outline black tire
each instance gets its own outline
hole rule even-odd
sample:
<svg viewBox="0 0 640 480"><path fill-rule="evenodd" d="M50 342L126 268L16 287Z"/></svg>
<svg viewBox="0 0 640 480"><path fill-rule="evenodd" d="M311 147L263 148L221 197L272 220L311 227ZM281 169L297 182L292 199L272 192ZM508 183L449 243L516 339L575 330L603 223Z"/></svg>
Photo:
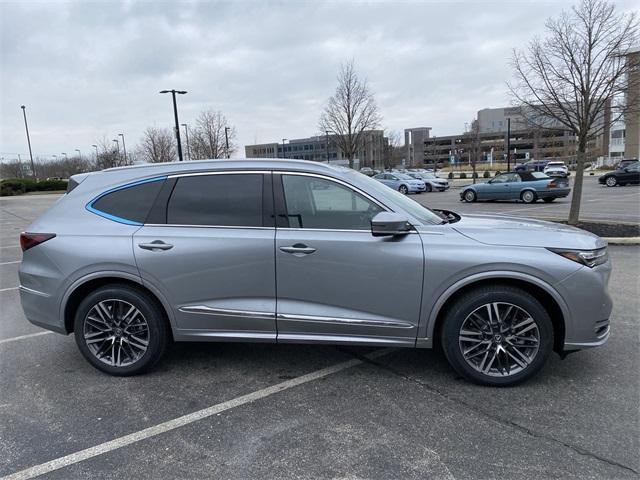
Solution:
<svg viewBox="0 0 640 480"><path fill-rule="evenodd" d="M520 198L523 202L528 204L535 203L537 200L537 196L535 192L531 190L526 190L522 192L521 193Z"/></svg>
<svg viewBox="0 0 640 480"><path fill-rule="evenodd" d="M605 179L605 183L607 187L614 187L618 184L617 180L614 176L610 176Z"/></svg>
<svg viewBox="0 0 640 480"><path fill-rule="evenodd" d="M468 189L463 194L463 198L465 202L472 203L476 201L477 201L477 195L474 190Z"/></svg>
<svg viewBox="0 0 640 480"><path fill-rule="evenodd" d="M552 198L545 198L542 200L546 203L550 203L554 201L555 201L556 198L554 197Z"/></svg>
<svg viewBox="0 0 640 480"><path fill-rule="evenodd" d="M109 374L117 376L127 376L139 374L149 370L158 362L165 352L170 336L169 328L165 313L153 298L145 292L132 286L120 284L109 284L89 293L76 310L74 321L74 331L76 342L82 354L95 368ZM123 305L127 304L136 308L139 322L146 322L146 328L142 326L137 328L144 329L144 339L147 343L146 350L142 353L136 352L139 356L129 364L118 366L108 364L110 357L103 354L101 360L89 346L85 337L85 328L92 329L95 322L87 318L90 313L95 314L100 302L105 302L102 306L117 303ZM128 327L124 322L121 328L111 328L109 332L102 335L116 335L115 330L119 330L120 345L124 345L120 336L125 337ZM119 351L125 355L129 354L121 346ZM129 352L134 352L132 346L128 345ZM117 308L112 306L107 315ZM111 322L107 321L99 324L103 326ZM120 361L120 352L116 357ZM92 323L85 323L88 319Z"/></svg>
<svg viewBox="0 0 640 480"><path fill-rule="evenodd" d="M403 195L408 195L408 188L407 186L403 184L404 185L400 185L399 189L398 189L400 193L405 194Z"/></svg>
<svg viewBox="0 0 640 480"><path fill-rule="evenodd" d="M431 184L429 183L427 183L426 186L426 192L432 192L433 189Z"/></svg>
<svg viewBox="0 0 640 480"><path fill-rule="evenodd" d="M447 360L455 371L470 381L487 386L511 386L522 382L534 376L544 365L552 349L554 341L553 327L548 313L536 298L525 291L518 288L496 284L475 289L466 293L453 302L447 309L441 331L441 344ZM531 318L537 327L538 341L537 349L530 362L523 368L507 375L502 372L503 364L499 363L501 370L490 375L482 372L470 365L463 355L461 344L463 340L460 336L461 329L472 313L494 303L502 305L511 305L519 308ZM506 342L509 334L504 332L500 340ZM495 341L492 333L487 333L491 338L491 342ZM503 359L510 359L503 355ZM496 348L493 343L491 348ZM492 362L489 367L493 366Z"/></svg>

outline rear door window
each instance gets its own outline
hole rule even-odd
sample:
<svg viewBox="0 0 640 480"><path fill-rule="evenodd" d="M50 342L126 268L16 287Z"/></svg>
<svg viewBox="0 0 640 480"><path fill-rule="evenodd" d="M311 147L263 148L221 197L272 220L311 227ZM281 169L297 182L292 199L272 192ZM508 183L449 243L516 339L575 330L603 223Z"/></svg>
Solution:
<svg viewBox="0 0 640 480"><path fill-rule="evenodd" d="M189 176L178 178L167 207L167 224L184 225L231 226L244 227L248 226L257 227L263 226L263 174L242 174L222 174Z"/></svg>

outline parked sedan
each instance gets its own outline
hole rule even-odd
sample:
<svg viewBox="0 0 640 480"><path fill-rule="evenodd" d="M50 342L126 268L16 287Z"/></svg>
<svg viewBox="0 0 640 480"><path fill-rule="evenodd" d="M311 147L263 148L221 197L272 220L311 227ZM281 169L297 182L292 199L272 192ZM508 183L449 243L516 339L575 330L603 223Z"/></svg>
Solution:
<svg viewBox="0 0 640 480"><path fill-rule="evenodd" d="M427 190L425 182L421 180L413 178L407 174L395 172L387 173L376 174L373 178L386 185L404 194L415 193L421 193Z"/></svg>
<svg viewBox="0 0 640 480"><path fill-rule="evenodd" d="M636 184L640 183L640 162L636 161L613 171L606 173L598 178L598 182L609 187L613 187L617 185L623 186L627 184Z"/></svg>
<svg viewBox="0 0 640 480"><path fill-rule="evenodd" d="M327 344L417 348L441 347L454 370L474 382L501 387L522 382L541 370L553 349L560 354L604 344L609 338L612 303L607 288L611 267L605 241L590 233L560 224L510 217L434 212L381 183L352 170L314 162L256 159L163 163L119 168L72 176L67 193L19 236L23 254L19 272L21 302L27 319L35 325L63 334L73 333L80 352L95 368L113 375L134 375L153 368L173 342L198 341ZM54 356L61 348L47 350L53 364L63 370L70 355ZM81 376L67 373L69 389Z"/></svg>
<svg viewBox="0 0 640 480"><path fill-rule="evenodd" d="M434 190L439 191L444 191L449 188L449 184L448 180L438 177L432 173L426 172L415 172L411 171L406 174L414 178L421 180L425 182L426 186L426 191L430 192Z"/></svg>
<svg viewBox="0 0 640 480"><path fill-rule="evenodd" d="M557 198L567 197L570 192L567 178L551 178L540 172L510 172L498 175L488 182L465 186L460 193L461 200L468 202L491 200L520 200L526 203L533 203L540 199L550 203Z"/></svg>

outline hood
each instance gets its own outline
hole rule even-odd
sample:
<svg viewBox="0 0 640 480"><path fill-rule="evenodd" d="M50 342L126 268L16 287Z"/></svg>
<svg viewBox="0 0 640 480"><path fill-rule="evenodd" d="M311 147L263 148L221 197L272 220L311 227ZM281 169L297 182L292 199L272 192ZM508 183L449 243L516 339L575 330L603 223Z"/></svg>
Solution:
<svg viewBox="0 0 640 480"><path fill-rule="evenodd" d="M599 237L584 230L558 223L510 216L494 215L462 215L460 220L452 225L455 230L464 235L479 242L492 245L545 247L587 250L605 247L607 243Z"/></svg>

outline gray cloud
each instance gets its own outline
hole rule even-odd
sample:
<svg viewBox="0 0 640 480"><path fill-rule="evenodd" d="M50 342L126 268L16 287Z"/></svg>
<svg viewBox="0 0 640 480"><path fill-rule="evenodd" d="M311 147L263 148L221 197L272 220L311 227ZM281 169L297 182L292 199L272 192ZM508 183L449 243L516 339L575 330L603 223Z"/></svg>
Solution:
<svg viewBox="0 0 640 480"><path fill-rule="evenodd" d="M367 78L376 95L387 127L396 130L418 126L432 126L437 136L459 132L480 108L508 104L505 83L511 73L508 64L511 48L523 46L533 35L542 33L545 19L572 5L569 1L393 1L348 2L244 1L228 2L6 2L0 4L1 39L0 50L0 156L11 159L11 152L27 153L19 105L27 104L34 151L42 157L79 148L88 154L95 140L124 133L132 148L147 125L172 126L170 97L157 94L163 88L182 88L190 93L179 98L181 122L190 123L203 108L221 109L237 127L240 145L313 135L324 100L335 90L335 76L341 61L354 57L359 72ZM616 1L618 8L630 10L634 6L631 0Z"/></svg>

